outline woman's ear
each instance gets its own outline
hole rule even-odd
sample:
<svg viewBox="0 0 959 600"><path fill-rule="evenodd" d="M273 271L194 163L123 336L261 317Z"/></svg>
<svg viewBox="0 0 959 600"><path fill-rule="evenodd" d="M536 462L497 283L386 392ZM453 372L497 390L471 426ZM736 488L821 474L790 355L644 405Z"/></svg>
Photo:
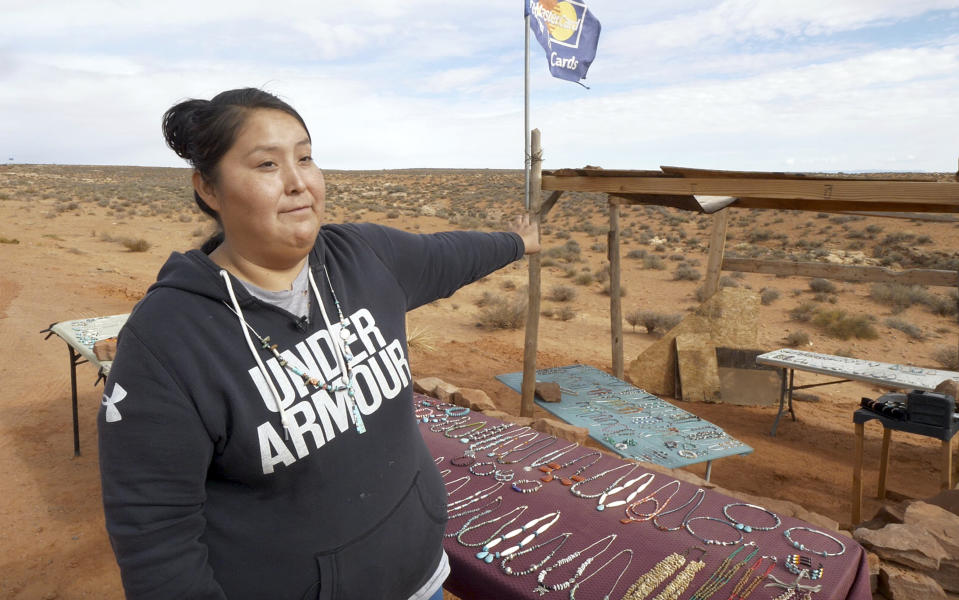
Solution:
<svg viewBox="0 0 959 600"><path fill-rule="evenodd" d="M194 171L192 178L193 187L205 203L213 210L219 212L220 208L214 184L210 182L198 171Z"/></svg>

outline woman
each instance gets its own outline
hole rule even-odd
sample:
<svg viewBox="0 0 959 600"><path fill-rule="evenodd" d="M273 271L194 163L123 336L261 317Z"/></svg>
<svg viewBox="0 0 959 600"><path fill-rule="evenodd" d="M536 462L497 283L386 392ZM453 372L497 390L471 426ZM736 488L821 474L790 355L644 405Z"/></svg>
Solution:
<svg viewBox="0 0 959 600"><path fill-rule="evenodd" d="M241 89L176 105L166 112L163 129L168 144L194 167L195 202L223 227L201 250L172 254L123 328L99 417L100 460L107 527L129 598L416 599L442 598L441 584L450 570L441 544L446 516L445 486L415 424L405 333L405 312L435 300L539 248L537 226L524 219L509 233L453 232L419 236L371 224L323 225L325 190L322 173L311 159L311 138L302 119L289 105L259 89Z"/></svg>

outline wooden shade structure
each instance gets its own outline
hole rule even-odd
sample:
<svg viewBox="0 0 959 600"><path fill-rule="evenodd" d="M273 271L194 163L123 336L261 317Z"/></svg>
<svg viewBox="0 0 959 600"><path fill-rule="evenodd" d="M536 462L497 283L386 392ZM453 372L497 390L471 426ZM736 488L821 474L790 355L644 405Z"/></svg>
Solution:
<svg viewBox="0 0 959 600"><path fill-rule="evenodd" d="M530 193L538 201L543 190L553 192L543 204L531 203L531 211L543 219L564 191L601 192L609 195L609 242L612 362L615 376L622 378L624 369L622 339L621 276L619 242L619 213L621 206L639 204L666 206L714 214L704 292L707 297L717 290L721 270L726 270L835 278L854 281L879 281L929 285L959 286L959 272L919 269L901 271L872 267L723 258L729 208L796 210L860 214L906 218L918 218L931 213L939 213L939 220L945 220L943 213L959 213L959 175L911 174L896 175L882 174L831 175L803 173L723 171L661 166L660 170L611 170L590 167L537 172L536 185ZM524 380L521 415L532 416L539 309L539 261L530 261L530 297L524 360ZM538 129L532 155L540 156Z"/></svg>

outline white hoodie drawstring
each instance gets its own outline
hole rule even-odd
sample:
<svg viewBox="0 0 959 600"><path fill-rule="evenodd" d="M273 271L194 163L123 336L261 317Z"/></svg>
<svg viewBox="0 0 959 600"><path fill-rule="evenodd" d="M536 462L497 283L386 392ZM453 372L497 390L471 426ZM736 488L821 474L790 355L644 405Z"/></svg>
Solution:
<svg viewBox="0 0 959 600"><path fill-rule="evenodd" d="M226 283L227 289L236 314L240 322L242 330L250 351L255 359L259 369L273 396L278 410L280 414L281 423L284 429L285 439L289 439L290 422L286 412L283 407L281 402L281 398L272 381L248 332L248 326L236 297L227 271L221 269L219 273Z"/></svg>

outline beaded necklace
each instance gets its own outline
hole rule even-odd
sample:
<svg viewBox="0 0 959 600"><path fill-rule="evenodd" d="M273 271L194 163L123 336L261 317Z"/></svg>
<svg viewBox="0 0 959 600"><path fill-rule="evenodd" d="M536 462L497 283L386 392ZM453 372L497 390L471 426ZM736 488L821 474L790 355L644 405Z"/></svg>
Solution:
<svg viewBox="0 0 959 600"><path fill-rule="evenodd" d="M631 564L632 559L634 554L632 549L626 549L619 552L604 564L576 583L570 590L569 596L570 600L575 600L575 596L580 586L612 563L620 556L628 553L628 559L626 564L613 584L608 593L604 595L603 599L608 600L618 585L622 577Z"/></svg>
<svg viewBox="0 0 959 600"><path fill-rule="evenodd" d="M578 550L567 556L559 560L552 565L540 571L537 575L537 587L533 589L541 596L550 591L556 591L568 589L576 579L580 577L596 557L605 552L616 538L617 534L614 533L606 536L594 542L581 550ZM546 584L545 579L548 573L555 568L572 562L595 546L605 541L605 545L599 551L585 559L574 572L573 576L568 579L557 584Z"/></svg>
<svg viewBox="0 0 959 600"><path fill-rule="evenodd" d="M692 582L699 571L706 566L702 558L699 560L690 560L685 566L673 579L653 600L677 600L686 590Z"/></svg>
<svg viewBox="0 0 959 600"><path fill-rule="evenodd" d="M745 600L765 577L769 575L776 564L776 557L769 557L761 556L749 567L740 580L734 588L728 600ZM752 581L747 584L748 579L758 568L766 557L770 559L770 564L764 573L755 576Z"/></svg>
<svg viewBox="0 0 959 600"><path fill-rule="evenodd" d="M706 600L712 596L730 580L735 573L754 557L758 553L758 549L752 541L737 548L728 556L724 560L717 569L697 591L691 596L689 600ZM732 564L732 561L740 551L749 546L753 546L753 550L743 559L739 562Z"/></svg>
<svg viewBox="0 0 959 600"><path fill-rule="evenodd" d="M597 474L581 481L577 482L570 487L570 493L580 498L589 499L597 498L617 485L621 481L639 467L639 464L633 464L631 468L623 475L614 481L600 492L593 494L584 493L579 491L579 486L601 478L620 469L630 466L630 463L625 463Z"/></svg>
<svg viewBox="0 0 959 600"><path fill-rule="evenodd" d="M612 508L626 504L630 502L651 483L655 476L654 473L646 472L622 485L617 486L601 494L597 503L596 511L602 511L608 508ZM641 480L648 477L648 479L638 486L636 490L629 494L625 500L620 500L608 503L606 503L607 498L615 495L630 487Z"/></svg>
<svg viewBox="0 0 959 600"><path fill-rule="evenodd" d="M573 465L588 457L595 456L595 459L579 468L573 475L568 478L561 478L560 481L565 486L571 486L574 482L578 482L585 479L579 475L588 468L602 459L602 453L598 452L590 452L561 464L554 462L550 462L545 465L539 467L539 470L547 474L540 479L547 484L554 479L553 472L561 470Z"/></svg>
<svg viewBox="0 0 959 600"><path fill-rule="evenodd" d="M480 507L462 511L455 514L448 514L448 521L460 518L467 515L479 512L482 515L489 514L501 505L503 499L502 496L498 496L488 503ZM443 534L446 537L454 537L459 533L459 529L456 532ZM465 522L469 525L474 519L471 518Z"/></svg>
<svg viewBox="0 0 959 600"><path fill-rule="evenodd" d="M556 552L560 550L572 534L571 532L566 532L558 535L548 540L513 553L503 558L500 565L506 575L519 576L527 575L541 568ZM520 570L513 570L508 564L513 560L520 556L529 554L540 548L547 546L557 540L561 540L559 544L554 548L544 557L542 561L533 564L526 569Z"/></svg>
<svg viewBox="0 0 959 600"><path fill-rule="evenodd" d="M687 502L680 506L670 510L661 512L653 517L652 521L655 527L661 531L666 532L678 531L684 527L686 522L701 504L705 497L705 490L699 487L691 498ZM679 525L674 528L669 528L662 525L658 522L659 518L679 511L692 504L691 508L684 515Z"/></svg>
<svg viewBox="0 0 959 600"><path fill-rule="evenodd" d="M481 552L477 554L477 558L489 563L494 559L509 555L517 551L555 524L560 516L560 512L556 511L531 520L522 526L496 538L488 541L483 547ZM517 544L500 552L490 552L493 548L503 541L510 539L526 531L528 531L546 519L551 519L525 537Z"/></svg>
<svg viewBox="0 0 959 600"><path fill-rule="evenodd" d="M482 490L473 493L461 499L449 502L448 501L447 507L448 511L458 511L473 503L483 499L505 486L505 483L501 482L497 482L491 486Z"/></svg>
<svg viewBox="0 0 959 600"><path fill-rule="evenodd" d="M667 506L671 500L678 492L680 488L680 483L677 479L665 484L646 496L634 502L629 502L631 498L627 498L626 519L621 519L621 523L628 524L632 522L647 521L658 515ZM662 490L675 484L676 488L665 500L661 505L656 496ZM649 502L653 502L655 506L654 510L649 513L642 513L638 512L637 508Z"/></svg>
<svg viewBox="0 0 959 600"><path fill-rule="evenodd" d="M520 505L501 515L471 526L462 528L456 536L457 541L464 546L469 547L477 547L486 545L493 539L497 537L501 532L523 514L528 507L527 505ZM476 543L469 543L464 541L462 536L470 531L478 529L491 524L496 523L511 515L513 516L501 524L493 534Z"/></svg>
<svg viewBox="0 0 959 600"><path fill-rule="evenodd" d="M622 600L643 600L664 581L668 578L680 567L686 562L685 556L674 552L664 558L651 569L645 573L630 586L627 591Z"/></svg>
<svg viewBox="0 0 959 600"><path fill-rule="evenodd" d="M554 450L532 460L528 466L524 467L525 470L531 470L534 468L555 460L579 446L577 445L579 444L574 443L556 450Z"/></svg>
<svg viewBox="0 0 959 600"><path fill-rule="evenodd" d="M533 446L533 449L521 457L514 460L506 460L506 457L518 451L525 450L528 443L532 442L532 440L509 451L496 455L496 461L501 464L514 464L525 460L531 456L532 454L549 446L557 442L557 438L553 436L550 436L536 441ZM547 442L541 447L537 446L542 442Z"/></svg>

